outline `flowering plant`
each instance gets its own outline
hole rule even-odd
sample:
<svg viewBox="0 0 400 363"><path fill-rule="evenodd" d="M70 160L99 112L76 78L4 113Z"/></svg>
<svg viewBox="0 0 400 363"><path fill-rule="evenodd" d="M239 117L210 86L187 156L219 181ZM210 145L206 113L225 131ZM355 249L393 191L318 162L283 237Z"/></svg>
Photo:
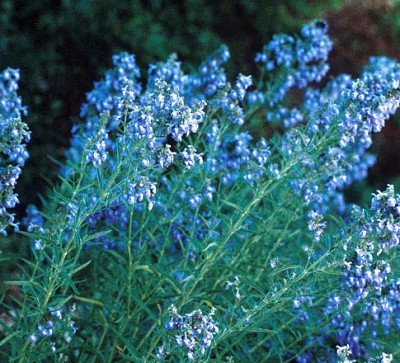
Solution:
<svg viewBox="0 0 400 363"><path fill-rule="evenodd" d="M189 75L175 56L149 67L146 84L140 82L140 73L133 56L125 53L113 57L114 66L88 95L81 114L86 122L75 126L67 161L60 171L60 180L41 212L31 205L20 232L29 238L32 248L32 259L24 263L19 281L9 282L21 286L19 299L1 304L12 322L3 326L2 355L14 361L46 361L50 359L78 361L190 361L231 362L236 361L329 362L360 359L387 362L400 352L398 332L400 317L398 265L396 259L400 230L400 198L391 186L375 195L369 211L346 204L343 194L344 187L365 177L375 158L366 152L371 145L371 133L380 131L388 117L400 106L400 64L383 57L371 59L358 80L345 75L332 79L321 90L310 86L328 72L327 57L332 46L325 21L315 21L304 26L299 36L278 35L255 57L260 66L260 79L240 74L231 84L222 66L230 59L227 47L222 47ZM294 86L304 91L298 102L289 94Z"/></svg>

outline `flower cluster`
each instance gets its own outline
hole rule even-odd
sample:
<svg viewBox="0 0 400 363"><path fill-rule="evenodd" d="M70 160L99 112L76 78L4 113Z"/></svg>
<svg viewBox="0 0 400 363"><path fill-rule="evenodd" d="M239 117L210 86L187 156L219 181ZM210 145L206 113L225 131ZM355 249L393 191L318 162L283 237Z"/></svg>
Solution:
<svg viewBox="0 0 400 363"><path fill-rule="evenodd" d="M276 111L268 111L266 117L267 117L267 121L282 121L285 128L289 128L299 123L303 122L304 118L304 114L297 109L296 107L291 109L282 106L278 106Z"/></svg>
<svg viewBox="0 0 400 363"><path fill-rule="evenodd" d="M136 64L135 56L127 53L122 53L112 57L114 68L105 73L105 78L101 81L95 83L94 90L87 94L87 103L82 106L81 113L81 117L87 117L86 130L89 132L98 121L98 115L103 114L105 110L113 113L123 108L123 100L127 98L133 99L140 94L141 86L137 81L140 77L140 71ZM114 119L116 122L111 125L115 128L118 118L116 113Z"/></svg>
<svg viewBox="0 0 400 363"><path fill-rule="evenodd" d="M221 68L221 65L227 62L230 57L229 49L225 46L222 46L206 61L200 65L199 69L200 77L199 77L201 86L206 96L210 96L215 94L218 90L223 88L227 82L226 75Z"/></svg>
<svg viewBox="0 0 400 363"><path fill-rule="evenodd" d="M288 89L294 86L302 88L309 82L319 80L327 70L326 59L332 45L327 35L327 26L324 22L316 21L304 26L300 37L296 38L288 35L276 36L255 59L263 63L269 75L276 69L281 68L288 69L287 74L278 86L272 84L266 91L257 90L249 93L249 104L270 102L266 115L267 121L282 122L284 127L289 129L281 143L281 148L286 155L305 153L302 163L302 175L292 181L292 186L295 192L303 196L306 203L310 205L317 211L323 213L332 205L342 212L345 208L341 190L352 182L366 177L368 168L375 163L375 157L366 153L371 144L371 133L380 131L388 117L396 111L400 101L399 94L400 68L396 62L384 57L371 58L370 65L365 68L359 79L352 80L350 76L342 75L331 81L321 90L307 88L304 95L304 102L296 107L290 108L275 104L283 99ZM337 141L328 148L320 158L312 160L308 149L314 135L334 129L337 133ZM295 126L304 122L307 119L306 131L310 138L300 139ZM318 184L315 180L321 180L324 184ZM269 92L274 93L271 98Z"/></svg>
<svg viewBox="0 0 400 363"><path fill-rule="evenodd" d="M400 326L400 279L393 273L389 256L399 243L400 229L400 195L395 195L393 186L389 186L384 192L378 191L374 196L369 215L358 207L354 207L352 214L353 221L343 232L345 236L349 236L348 244L344 245L344 251L348 253L343 262L342 284L335 295L330 296L323 311L324 316L329 317L329 323L319 335L314 337L314 341L325 342L335 340L341 347L338 351L343 359L365 357L368 351L365 339L372 337L372 341L368 342L369 348L382 349L382 341L378 338L379 334L389 335ZM311 353L310 359L305 362L314 361Z"/></svg>
<svg viewBox="0 0 400 363"><path fill-rule="evenodd" d="M153 205L151 198L155 195L156 191L156 183L150 181L145 177L141 177L138 183L130 184L129 188L128 197L128 204L133 205L142 202L145 198L149 204L148 208L151 210Z"/></svg>
<svg viewBox="0 0 400 363"><path fill-rule="evenodd" d="M305 25L301 31L301 36L297 38L285 34L275 35L270 43L264 47L262 52L257 54L255 61L263 64L266 71L271 72L277 69L285 68L284 76L279 80L275 86L274 94L268 101L271 107L283 99L289 89L295 86L302 88L306 87L308 83L315 81L320 81L327 72L329 68L326 62L329 53L332 47L332 43L327 34L327 26L326 22L318 20Z"/></svg>
<svg viewBox="0 0 400 363"><path fill-rule="evenodd" d="M170 320L165 325L165 329L173 333L174 335L175 345L179 347L185 347L187 350L187 357L189 361L191 361L204 355L206 350L210 348L215 335L219 333L218 327L213 318L215 311L213 308L207 316L200 310L196 310L183 316L179 315L175 306L173 305L169 308ZM158 349L157 358L161 360L165 354L165 347L163 346Z"/></svg>
<svg viewBox="0 0 400 363"><path fill-rule="evenodd" d="M227 62L230 57L229 49L225 46L222 46L217 50L206 60L198 67L197 72L189 75L184 73L181 67L181 62L178 61L176 55L172 55L165 63L161 62L157 64L149 66L148 74L149 76L147 89L151 89L157 81L162 80L179 89L179 93L184 97L186 104L191 105L202 100L207 100L218 94L218 91L223 90L227 85L227 77L222 67L223 64ZM235 97L232 93L231 97Z"/></svg>
<svg viewBox="0 0 400 363"><path fill-rule="evenodd" d="M77 330L75 323L72 319L75 311L75 306L66 311L62 308L59 309L49 308L49 316L45 324L39 323L36 332L34 332L29 336L29 340L32 345L39 344L39 341L47 346L51 353L56 353L57 349L65 346L65 345L70 343Z"/></svg>
<svg viewBox="0 0 400 363"><path fill-rule="evenodd" d="M164 141L167 136L172 137L176 142L181 142L183 138L191 133L196 133L200 123L203 121L205 102L199 102L190 107L186 106L184 98L180 96L178 87L173 87L159 78L155 83L154 88L144 93L140 99L140 103L131 105L132 110L129 116L129 120L128 127L133 136L139 139L146 138L148 141L148 148L152 151L159 146L160 142Z"/></svg>
<svg viewBox="0 0 400 363"><path fill-rule="evenodd" d="M96 125L97 129L93 136L87 138L87 142L88 146L85 151L86 155L86 163L92 163L96 167L100 166L107 158L107 153L106 148L107 144L108 134L105 128L105 124L107 121L108 112L105 112L98 125Z"/></svg>
<svg viewBox="0 0 400 363"><path fill-rule="evenodd" d="M238 301L239 300L241 299L240 290L240 279L236 276L235 275L235 279L233 282L227 281L226 284L226 290L228 290L232 287L233 288L234 286L235 293L234 291L235 297Z"/></svg>
<svg viewBox="0 0 400 363"><path fill-rule="evenodd" d="M240 105L240 102L245 98L247 90L252 84L252 77L239 74L238 78L233 88L231 89L228 88L225 92L221 92L213 103L216 107L220 107L223 113L231 122L239 125L243 125L245 116L243 109Z"/></svg>
<svg viewBox="0 0 400 363"><path fill-rule="evenodd" d="M32 205L29 205L26 211L26 216L23 220L23 222L26 226L27 232L34 233L39 235L43 235L47 232L44 226L44 219L38 210L36 206ZM33 249L35 250L39 250L43 247L41 238L34 238Z"/></svg>
<svg viewBox="0 0 400 363"><path fill-rule="evenodd" d="M350 346L348 345L344 345L346 346L337 346L337 355L339 359L340 357L340 363L353 363L356 361L347 359L350 357L351 353Z"/></svg>
<svg viewBox="0 0 400 363"><path fill-rule="evenodd" d="M206 134L208 142L215 145L214 147L217 152L206 160L207 167L211 173L218 173L223 172L222 183L228 185L232 185L235 180L241 175L247 180L251 182L256 180L263 175L262 168L266 166L269 157L271 153L270 148L265 139L261 138L255 146L250 143L253 138L248 132L242 132L234 134L227 133L222 133L216 121L212 128Z"/></svg>
<svg viewBox="0 0 400 363"><path fill-rule="evenodd" d="M294 300L293 301L292 308L292 312L298 316L298 321L303 322L305 322L309 320L309 316L307 312L307 308L303 309L302 307L305 305L309 307L313 305L313 302L311 297L306 295L299 295L301 296L296 296Z"/></svg>
<svg viewBox="0 0 400 363"><path fill-rule="evenodd" d="M314 211L310 211L308 214L309 220L308 226L308 230L312 232L313 234L313 238L315 242L319 242L322 234L324 230L327 226L327 222L323 222L323 216L320 214Z"/></svg>
<svg viewBox="0 0 400 363"><path fill-rule="evenodd" d="M368 217L358 208L354 208L353 217L357 226L357 246L355 250L355 255L344 262L345 268L343 276L345 287L345 298L347 302L349 311L358 308L360 312L360 320L356 323L359 327L359 334L367 331L375 337L378 330L383 330L386 335L390 334L391 329L397 329L400 325L400 280L393 275L390 261L386 258L391 250L398 246L400 234L400 196L394 194L394 186L389 186L384 192L379 192L374 196L371 207L372 216ZM349 343L353 352L362 352L360 335L353 340L353 344ZM378 340L372 344L379 347Z"/></svg>
<svg viewBox="0 0 400 363"><path fill-rule="evenodd" d="M86 95L87 101L82 107L81 112L81 117L86 117L86 123L83 125L75 125L72 130L71 148L67 151L67 158L76 162L84 149L88 139L92 141L93 150L86 150L87 160L98 166L107 158L107 148L112 146L111 143L107 143L108 132L114 129L120 124L125 104L127 99L131 101L135 99L140 93L141 87L137 80L140 78L140 72L135 60L135 56L124 53L113 56L113 60L114 68L106 72L104 79L94 84L94 90L90 92ZM111 121L106 129L103 116L107 111L111 116Z"/></svg>
<svg viewBox="0 0 400 363"><path fill-rule="evenodd" d="M18 202L18 197L14 190L17 180L21 173L21 169L29 155L26 149L26 144L30 138L30 133L25 123L21 121L21 117L26 115L26 109L22 104L21 98L17 95L19 76L19 70L7 69L0 73L0 233L7 235L6 227L13 224L16 229L18 226L14 221L14 215L9 213L7 210L15 207Z"/></svg>
<svg viewBox="0 0 400 363"><path fill-rule="evenodd" d="M344 345L346 346L337 346L337 355L340 360L338 363L354 363L357 361L355 360L350 360L349 357L351 356L352 352L349 345ZM393 359L393 357L391 354L387 354L383 352L379 357L374 358L370 358L367 363L391 363Z"/></svg>
<svg viewBox="0 0 400 363"><path fill-rule="evenodd" d="M306 203L311 205L320 213L326 212L328 207L336 204L338 210L344 210L342 190L353 182L365 178L367 174L367 169L375 163L375 157L366 153L371 144L371 133L380 131L388 117L395 112L400 103L400 66L395 62L384 57L373 58L358 80L352 80L347 76L341 76L331 81L322 91L308 90L305 95L305 100L301 110L310 120L306 127L309 138L300 140L295 129L288 131L282 141L282 149L288 155L305 152L302 163L301 175L292 181L292 185L295 192L303 196ZM329 130L336 133L337 140L317 159L310 159L307 149L312 143L312 136ZM322 184L315 181L322 180Z"/></svg>

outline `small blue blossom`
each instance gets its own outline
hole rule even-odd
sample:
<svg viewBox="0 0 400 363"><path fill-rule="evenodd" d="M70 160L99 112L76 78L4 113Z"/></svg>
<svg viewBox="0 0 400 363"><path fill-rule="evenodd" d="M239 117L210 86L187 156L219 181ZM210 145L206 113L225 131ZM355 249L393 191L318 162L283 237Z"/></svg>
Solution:
<svg viewBox="0 0 400 363"><path fill-rule="evenodd" d="M32 333L29 338L29 342L32 344L35 344L37 342L38 338L36 335L37 334Z"/></svg>
<svg viewBox="0 0 400 363"><path fill-rule="evenodd" d="M180 154L185 165L187 169L189 169L194 166L195 166L197 160L199 164L203 164L203 159L201 155L196 153L196 149L193 146L189 145L188 147L183 150Z"/></svg>
<svg viewBox="0 0 400 363"><path fill-rule="evenodd" d="M263 92L259 91L252 91L247 93L247 100L250 105L253 105L257 103L263 103L265 102L265 98Z"/></svg>
<svg viewBox="0 0 400 363"><path fill-rule="evenodd" d="M303 322L308 321L309 319L309 315L306 309L302 309L302 305L307 304L309 307L313 305L312 298L309 296L298 296L294 298L292 306L292 310L298 317L298 321Z"/></svg>
<svg viewBox="0 0 400 363"><path fill-rule="evenodd" d="M216 190L215 186L207 185L205 192L203 193L203 197L209 201L211 202L213 200L213 196Z"/></svg>
<svg viewBox="0 0 400 363"><path fill-rule="evenodd" d="M218 50L199 66L199 83L201 84L201 88L206 96L209 97L217 93L217 91L225 87L227 81L225 73L221 67L221 65L227 62L230 57L229 49L225 46L221 46Z"/></svg>
<svg viewBox="0 0 400 363"><path fill-rule="evenodd" d="M26 226L27 231L30 232L44 235L46 232L44 225L44 218L39 212L36 206L32 205L29 205L26 210L26 216L23 220L23 222ZM43 249L43 244L41 239L36 238L34 241L33 249L37 251Z"/></svg>
<svg viewBox="0 0 400 363"><path fill-rule="evenodd" d="M234 287L235 289L235 298L238 300L242 299L241 298L239 284L240 286L240 279L236 276L235 275L235 279L233 282L227 281L226 284L226 290L231 289L229 288Z"/></svg>
<svg viewBox="0 0 400 363"><path fill-rule="evenodd" d="M54 343L51 343L50 346L50 350L52 354L53 352L53 355L56 351L56 347Z"/></svg>
<svg viewBox="0 0 400 363"><path fill-rule="evenodd" d="M239 74L236 83L232 89L227 88L225 91L220 93L213 103L216 107L220 107L222 111L225 116L231 123L241 125L244 123L244 113L243 109L240 104L240 103L245 97L247 90L252 84L252 80L251 76L246 76Z"/></svg>
<svg viewBox="0 0 400 363"><path fill-rule="evenodd" d="M198 195L193 195L195 196L191 196L189 200L189 205L191 209L196 209L196 207L200 205L202 202L202 200L200 196Z"/></svg>
<svg viewBox="0 0 400 363"><path fill-rule="evenodd" d="M268 172L274 179L278 180L282 177L281 176L279 169L279 166L276 164L270 164L268 168Z"/></svg>
<svg viewBox="0 0 400 363"><path fill-rule="evenodd" d="M106 147L107 143L108 135L104 127L100 126L99 130L96 133L93 137L89 137L87 140L89 147L85 150L86 156L86 162L91 163L96 167L100 166L106 160L107 156Z"/></svg>
<svg viewBox="0 0 400 363"><path fill-rule="evenodd" d="M165 148L161 150L158 158L158 162L161 168L163 169L167 167L173 163L174 161L175 155L178 153L171 151L171 146L168 144L166 144Z"/></svg>
<svg viewBox="0 0 400 363"><path fill-rule="evenodd" d="M308 224L308 230L312 232L313 232L313 236L314 242L319 242L321 238L322 233L323 233L327 226L327 222L322 222L323 218L323 216L317 212L311 210L308 214L309 221Z"/></svg>
<svg viewBox="0 0 400 363"><path fill-rule="evenodd" d="M146 177L142 177L138 183L131 183L129 186L129 191L127 195L128 199L127 201L129 205L134 205L143 201L144 200L148 200L148 209L151 210L154 203L152 199L156 193L156 183L151 181Z"/></svg>
<svg viewBox="0 0 400 363"><path fill-rule="evenodd" d="M303 122L304 118L304 115L296 108L290 109L290 110L282 106L278 106L277 110L275 111L268 111L267 114L267 121L283 121L283 126L286 128L292 127L297 124Z"/></svg>

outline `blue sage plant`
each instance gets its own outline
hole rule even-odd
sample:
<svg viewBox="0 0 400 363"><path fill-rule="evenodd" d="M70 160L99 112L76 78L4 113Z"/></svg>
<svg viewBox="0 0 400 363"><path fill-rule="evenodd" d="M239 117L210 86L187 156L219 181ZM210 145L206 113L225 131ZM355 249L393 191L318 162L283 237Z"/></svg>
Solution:
<svg viewBox="0 0 400 363"><path fill-rule="evenodd" d="M18 196L14 191L16 184L26 160L29 156L26 148L26 144L30 138L30 132L26 124L21 120L27 113L26 107L22 105L21 97L17 95L19 76L19 71L14 69L9 68L0 73L0 233L7 236L7 227L12 226L18 230L18 222L14 220L15 214L9 212L19 202Z"/></svg>
<svg viewBox="0 0 400 363"><path fill-rule="evenodd" d="M18 298L2 302L3 314L8 314L9 324L2 324L1 356L13 362L39 361L118 362L389 362L400 357L400 281L397 254L400 235L400 198L392 186L373 195L370 209L346 204L344 188L364 178L376 159L368 153L374 132L379 132L400 104L400 64L385 57L372 58L357 80L345 74L329 80L323 88L315 86L328 72L327 58L332 46L325 22L317 20L305 25L298 35L277 35L255 57L261 73L256 76L241 74L230 80L223 69L231 55L224 45L189 74L175 54L163 62L150 65L144 82L133 55L122 53L113 57L113 66L88 94L81 113L82 122L73 127L71 145L60 171L60 180L41 208L29 206L20 233L29 239L33 258L22 262L20 278L8 283L20 287ZM294 88L302 96L293 97Z"/></svg>

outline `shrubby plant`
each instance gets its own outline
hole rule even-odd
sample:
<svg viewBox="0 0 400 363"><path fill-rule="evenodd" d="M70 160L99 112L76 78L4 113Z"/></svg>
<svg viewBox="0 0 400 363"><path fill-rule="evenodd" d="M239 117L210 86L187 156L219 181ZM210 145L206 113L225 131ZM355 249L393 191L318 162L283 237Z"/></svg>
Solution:
<svg viewBox="0 0 400 363"><path fill-rule="evenodd" d="M255 57L260 66L260 78L240 74L230 83L223 67L230 57L227 47L221 47L190 74L186 74L176 56L149 67L147 84L142 84L134 56L124 53L113 57L114 66L88 95L80 116L86 121L75 126L66 164L61 166L59 182L40 212L34 205L29 208L20 233L30 239L33 259L22 262L20 279L8 283L21 287L18 297L1 305L9 323L2 323L1 355L12 361L122 361L297 362L389 362L399 354L399 267L396 260L399 241L400 198L391 186L373 196L370 209L347 205L343 196L344 187L365 177L375 158L367 153L373 132L378 132L399 106L400 66L394 61L383 57L373 58L357 80L345 74L329 81L321 90L310 86L326 75L328 54L332 46L325 21L314 21L304 26L298 36L278 35ZM297 103L287 96L294 87L304 90ZM252 135L251 130L264 124L265 135Z"/></svg>

